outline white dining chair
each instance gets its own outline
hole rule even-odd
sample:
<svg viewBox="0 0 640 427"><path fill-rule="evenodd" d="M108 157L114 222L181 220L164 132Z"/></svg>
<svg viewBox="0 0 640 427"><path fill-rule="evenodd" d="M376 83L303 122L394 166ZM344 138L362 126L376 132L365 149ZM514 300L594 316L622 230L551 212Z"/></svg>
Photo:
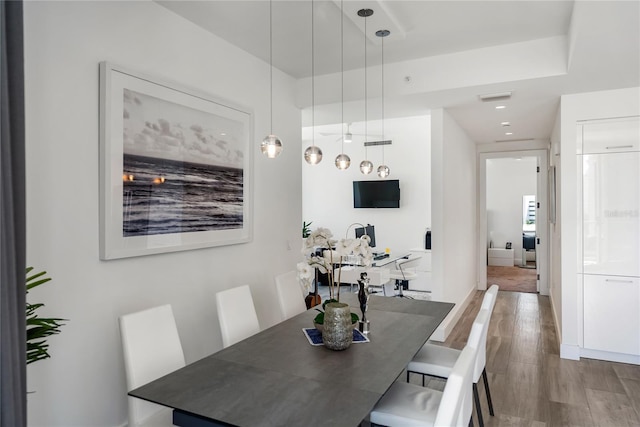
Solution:
<svg viewBox="0 0 640 427"><path fill-rule="evenodd" d="M296 271L294 270L279 275L275 277L276 287L281 314L283 321L307 310L306 304L304 300L303 292L298 280Z"/></svg>
<svg viewBox="0 0 640 427"><path fill-rule="evenodd" d="M497 295L499 289L498 285L495 284L490 286L490 288L486 291L481 305L481 309L488 309L492 313L494 307L496 303Z"/></svg>
<svg viewBox="0 0 640 427"><path fill-rule="evenodd" d="M170 305L163 305L142 311L121 316L119 322L124 357L127 391L132 390L179 369L185 366L185 360L172 309ZM129 419L129 426L143 426L156 427L173 426L172 419L172 411L168 408L132 397L128 397L129 405L128 415Z"/></svg>
<svg viewBox="0 0 640 427"><path fill-rule="evenodd" d="M244 285L238 287L229 289L216 293L216 303L223 343L225 348L234 344L260 331L260 328L250 289L248 285Z"/></svg>
<svg viewBox="0 0 640 427"><path fill-rule="evenodd" d="M389 275L391 280L393 280L398 284L398 288L399 292L396 296L401 297L406 297L403 293L403 281L409 281L417 278L417 274L415 270L418 264L422 261L422 257L418 256L419 257L408 258L404 258L398 259L395 263L396 270L391 270Z"/></svg>
<svg viewBox="0 0 640 427"><path fill-rule="evenodd" d="M483 378L490 415L494 416L494 411L486 371L486 345L488 329L491 315L497 298L498 286L493 284L486 293L468 339L467 345L477 346L478 350L474 366L473 381L473 391L479 426L484 426L477 385L481 375ZM460 350L433 344L426 343L407 366L407 382L411 373L423 374L423 386L424 384L424 375L446 379L460 354ZM474 334L477 323L485 311L487 319L480 335Z"/></svg>
<svg viewBox="0 0 640 427"><path fill-rule="evenodd" d="M450 373L449 378L442 392L437 390L402 382L395 382L376 405L370 415L371 425L413 427L466 427L471 424L472 408L472 381L473 365L477 349L467 345L462 351Z"/></svg>

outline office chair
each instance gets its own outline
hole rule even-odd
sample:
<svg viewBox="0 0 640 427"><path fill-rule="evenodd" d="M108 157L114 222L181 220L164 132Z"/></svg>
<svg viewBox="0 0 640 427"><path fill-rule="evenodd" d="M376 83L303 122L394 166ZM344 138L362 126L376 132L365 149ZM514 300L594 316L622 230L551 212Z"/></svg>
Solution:
<svg viewBox="0 0 640 427"><path fill-rule="evenodd" d="M396 270L390 271L390 279L394 279L398 285L399 293L394 296L398 297L411 298L403 294L403 284L399 281L408 281L417 278L417 274L414 269L418 265L422 259L421 257L416 257L412 258L401 258L396 261Z"/></svg>

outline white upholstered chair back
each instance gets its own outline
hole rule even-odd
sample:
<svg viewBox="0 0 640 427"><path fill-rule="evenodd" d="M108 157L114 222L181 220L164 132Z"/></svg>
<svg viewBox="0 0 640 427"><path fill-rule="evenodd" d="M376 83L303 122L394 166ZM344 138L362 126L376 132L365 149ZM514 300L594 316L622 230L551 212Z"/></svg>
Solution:
<svg viewBox="0 0 640 427"><path fill-rule="evenodd" d="M481 309L488 309L491 314L496 304L497 293L499 289L498 285L493 284L486 292L481 305Z"/></svg>
<svg viewBox="0 0 640 427"><path fill-rule="evenodd" d="M170 305L163 305L142 311L121 316L119 322L123 349L127 387L128 392L185 366L185 360L172 309ZM157 418L159 412L167 412L167 426L171 425L170 418L171 412L161 406L135 398L129 396L129 426L138 426L153 417L153 425L161 425Z"/></svg>
<svg viewBox="0 0 640 427"><path fill-rule="evenodd" d="M258 320L250 289L248 285L244 285L237 287L221 291L216 294L216 302L223 343L225 348L234 344L260 331Z"/></svg>
<svg viewBox="0 0 640 427"><path fill-rule="evenodd" d="M474 363L473 381L477 383L486 365L486 344L488 331L488 327L490 319L490 312L486 309L481 309L475 318L467 343L467 345L477 349L476 359Z"/></svg>
<svg viewBox="0 0 640 427"><path fill-rule="evenodd" d="M474 361L476 357L477 349L467 345L462 351L460 355L452 369L451 373L447 380L434 423L435 427L467 427L471 418L473 407L472 386L473 382L472 378Z"/></svg>
<svg viewBox="0 0 640 427"><path fill-rule="evenodd" d="M276 286L280 308L283 321L307 310L302 289L298 281L296 270L293 270L286 273L281 274L275 277Z"/></svg>

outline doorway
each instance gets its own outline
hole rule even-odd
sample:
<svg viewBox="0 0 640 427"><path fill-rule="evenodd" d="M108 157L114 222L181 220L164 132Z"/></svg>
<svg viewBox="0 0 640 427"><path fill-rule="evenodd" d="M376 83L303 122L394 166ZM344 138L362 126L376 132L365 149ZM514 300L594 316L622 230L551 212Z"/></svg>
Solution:
<svg viewBox="0 0 640 427"><path fill-rule="evenodd" d="M548 294L547 263L548 244L546 244L548 232L547 217L547 155L546 150L530 150L532 151L483 153L479 157L479 231L478 289L486 289L489 284L498 284L501 290L508 290L522 292L539 292L544 295Z"/></svg>
<svg viewBox="0 0 640 427"><path fill-rule="evenodd" d="M536 230L536 194L530 194L522 196L522 236L521 259L519 266L523 268L532 269L536 270L536 246L535 242ZM534 177L535 177L535 173L531 171Z"/></svg>

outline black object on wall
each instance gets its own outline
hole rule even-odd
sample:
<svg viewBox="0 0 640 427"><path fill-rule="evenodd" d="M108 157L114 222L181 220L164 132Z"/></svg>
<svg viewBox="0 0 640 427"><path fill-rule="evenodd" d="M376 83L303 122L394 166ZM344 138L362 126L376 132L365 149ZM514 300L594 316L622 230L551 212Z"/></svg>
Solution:
<svg viewBox="0 0 640 427"><path fill-rule="evenodd" d="M425 238L425 249L431 250L431 231L429 230L427 230Z"/></svg>
<svg viewBox="0 0 640 427"><path fill-rule="evenodd" d="M399 180L376 180L374 181L353 181L353 188L354 208L399 208L400 194Z"/></svg>

